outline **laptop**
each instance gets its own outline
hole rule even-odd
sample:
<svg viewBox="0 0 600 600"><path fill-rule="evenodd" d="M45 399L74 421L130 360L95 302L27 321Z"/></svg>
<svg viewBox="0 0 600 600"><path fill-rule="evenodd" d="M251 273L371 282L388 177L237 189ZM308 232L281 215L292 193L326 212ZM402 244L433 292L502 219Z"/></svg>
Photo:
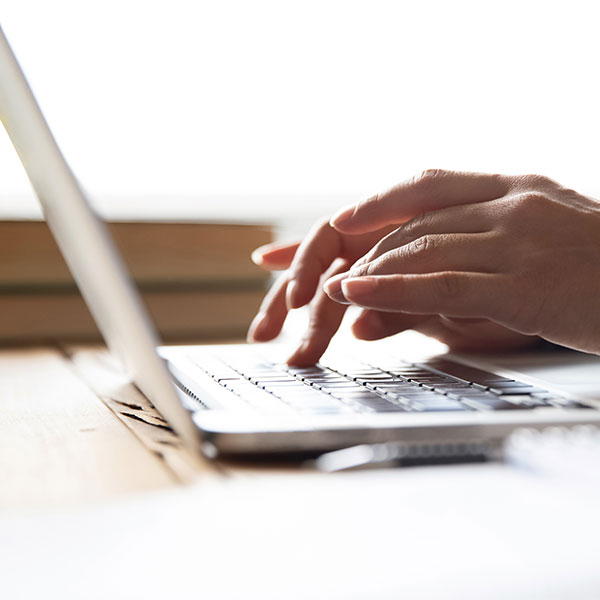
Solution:
<svg viewBox="0 0 600 600"><path fill-rule="evenodd" d="M0 109L2 120L42 206L48 224L110 350L121 358L133 382L169 423L186 444L208 456L319 453L358 445L393 442L405 449L404 456L449 457L481 452L493 447L517 427L570 426L600 422L600 365L596 357L569 358L576 366L554 362L548 379L534 376L544 364L531 363L522 380L513 365L484 364L482 356L439 356L422 362L388 355L382 364L370 356L333 356L309 369L287 366L274 345L230 345L161 347L151 321L103 222L97 217L61 153L4 34L0 28ZM587 379L564 386L562 380L573 383L574 372Z"/></svg>

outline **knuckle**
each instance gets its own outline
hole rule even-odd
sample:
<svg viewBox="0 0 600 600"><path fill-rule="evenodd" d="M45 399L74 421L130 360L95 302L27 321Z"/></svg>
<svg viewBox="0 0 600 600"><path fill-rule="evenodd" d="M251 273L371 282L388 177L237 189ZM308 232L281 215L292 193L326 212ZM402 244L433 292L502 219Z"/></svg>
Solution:
<svg viewBox="0 0 600 600"><path fill-rule="evenodd" d="M424 186L428 186L446 175L447 171L440 169L427 169L412 178L411 183L414 185Z"/></svg>
<svg viewBox="0 0 600 600"><path fill-rule="evenodd" d="M391 246L390 242L391 240L385 238L377 242L373 248L366 254L360 259L356 263L357 265L364 264L373 260L377 258L383 254L388 251Z"/></svg>
<svg viewBox="0 0 600 600"><path fill-rule="evenodd" d="M381 257L370 260L363 260L354 264L349 271L349 277L361 277L370 275L375 274L378 268L381 263L382 257Z"/></svg>
<svg viewBox="0 0 600 600"><path fill-rule="evenodd" d="M532 210L536 211L547 207L549 200L545 194L535 191L531 191L521 193L508 201L509 216L520 220L524 214L529 214Z"/></svg>
<svg viewBox="0 0 600 600"><path fill-rule="evenodd" d="M530 192L526 192L522 194L518 197L521 207L528 209L535 208L541 208L545 207L548 203L549 199L545 194L535 191Z"/></svg>
<svg viewBox="0 0 600 600"><path fill-rule="evenodd" d="M401 234L405 237L418 237L420 232L429 230L433 224L434 220L431 213L423 213L414 217L405 223L400 229Z"/></svg>
<svg viewBox="0 0 600 600"><path fill-rule="evenodd" d="M418 255L419 256L426 255L431 251L435 249L438 244L438 240L436 237L429 234L424 235L419 237L413 241L407 244L407 252L412 256Z"/></svg>
<svg viewBox="0 0 600 600"><path fill-rule="evenodd" d="M574 199L578 197L579 197L579 195L577 191L572 188L563 187L560 191L565 198L570 199Z"/></svg>
<svg viewBox="0 0 600 600"><path fill-rule="evenodd" d="M550 178L546 176L538 174L527 174L520 178L526 187L536 189L545 189L553 186L557 183Z"/></svg>
<svg viewBox="0 0 600 600"><path fill-rule="evenodd" d="M391 274L398 271L397 259L399 253L399 249L394 249L383 254L374 260L364 264L357 268L352 268L351 277L375 276L373 275Z"/></svg>
<svg viewBox="0 0 600 600"><path fill-rule="evenodd" d="M376 263L372 262L365 265L364 266L356 276L367 276L379 274L378 273L381 260Z"/></svg>
<svg viewBox="0 0 600 600"><path fill-rule="evenodd" d="M362 269L367 265L377 258L380 255L372 251L366 255L358 260L350 266L349 270L352 274L356 273Z"/></svg>
<svg viewBox="0 0 600 600"><path fill-rule="evenodd" d="M388 253L382 256L376 260L368 263L363 266L355 276L363 276L378 275L385 271L388 264L391 258L390 254Z"/></svg>

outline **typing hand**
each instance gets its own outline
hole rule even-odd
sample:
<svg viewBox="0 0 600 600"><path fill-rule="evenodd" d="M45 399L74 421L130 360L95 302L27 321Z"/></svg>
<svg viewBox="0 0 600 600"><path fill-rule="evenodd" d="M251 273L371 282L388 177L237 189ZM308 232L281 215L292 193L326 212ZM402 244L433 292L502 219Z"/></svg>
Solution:
<svg viewBox="0 0 600 600"><path fill-rule="evenodd" d="M600 203L541 176L510 176L429 171L371 199L337 212L330 224L343 235L363 235L391 226L396 228L346 272L330 278L324 285L327 294L337 302L355 304L371 310L400 313L399 320L430 314L442 315L444 319L484 319L525 335L536 335L553 342L588 352L600 353Z"/></svg>
<svg viewBox="0 0 600 600"><path fill-rule="evenodd" d="M342 234L331 227L329 221L322 221L314 227L302 243L290 244L271 244L257 249L253 254L253 260L264 268L271 270L288 270L277 281L267 295L249 330L248 339L252 341L269 341L279 334L290 308L297 308L310 302L310 319L308 329L297 350L288 360L291 364L310 365L318 361L341 323L346 306L330 299L323 290L323 283L336 273L346 272L351 264L370 250L389 233L396 229L398 223L361 234ZM353 325L353 332L359 339L376 340L409 329L413 329L436 338L457 350L496 350L517 348L530 344L538 339L516 333L487 320L475 319L451 319L434 314L426 315L405 314L397 312L367 310L362 312Z"/></svg>

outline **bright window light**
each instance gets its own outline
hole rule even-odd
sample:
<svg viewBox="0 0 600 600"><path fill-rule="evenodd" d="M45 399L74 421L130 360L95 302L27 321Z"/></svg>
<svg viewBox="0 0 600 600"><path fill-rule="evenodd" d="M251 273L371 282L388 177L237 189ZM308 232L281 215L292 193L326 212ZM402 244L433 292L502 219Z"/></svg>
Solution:
<svg viewBox="0 0 600 600"><path fill-rule="evenodd" d="M105 0L99 4L72 0L6 0L3 4L3 26L69 162L88 190L97 195L285 195L362 196L386 187L425 168L543 173L583 192L600 197L598 60L600 44L593 2L382 1L276 0L151 1ZM3 131L0 140L0 193L31 194L24 174Z"/></svg>

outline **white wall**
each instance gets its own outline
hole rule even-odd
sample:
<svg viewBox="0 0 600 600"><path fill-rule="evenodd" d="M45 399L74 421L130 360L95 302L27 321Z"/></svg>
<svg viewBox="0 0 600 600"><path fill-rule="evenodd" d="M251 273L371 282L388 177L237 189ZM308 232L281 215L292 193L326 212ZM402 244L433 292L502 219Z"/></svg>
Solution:
<svg viewBox="0 0 600 600"><path fill-rule="evenodd" d="M161 194L209 195L314 194L367 195L427 167L514 172L541 172L600 198L599 35L594 2L516 2L416 1L409 2L304 0L297 2L259 0L163 1L4 0L2 25L75 172L94 195ZM31 192L3 131L0 137L0 196Z"/></svg>

